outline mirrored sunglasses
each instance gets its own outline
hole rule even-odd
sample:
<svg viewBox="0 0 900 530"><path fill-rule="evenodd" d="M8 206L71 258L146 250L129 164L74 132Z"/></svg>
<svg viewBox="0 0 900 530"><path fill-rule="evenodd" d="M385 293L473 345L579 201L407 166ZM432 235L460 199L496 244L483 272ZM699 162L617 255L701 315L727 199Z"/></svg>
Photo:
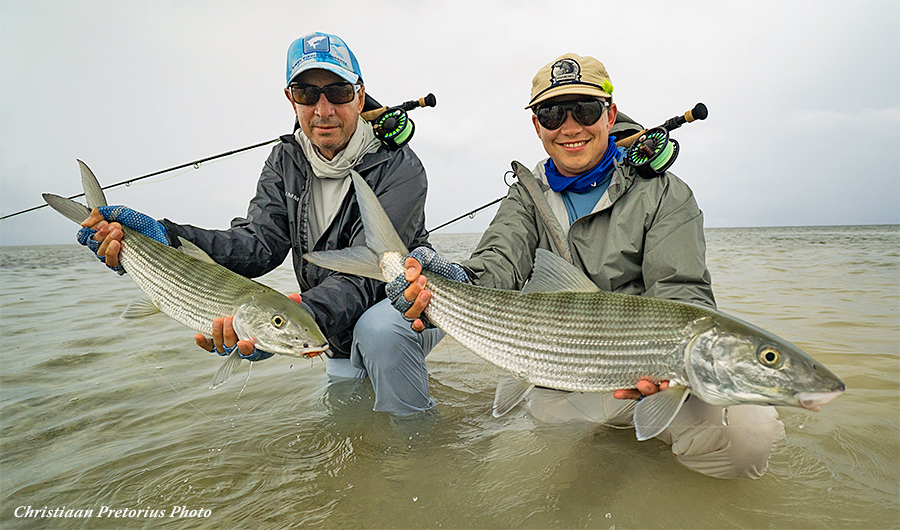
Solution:
<svg viewBox="0 0 900 530"><path fill-rule="evenodd" d="M539 124L546 129L555 130L562 126L566 119L566 113L571 112L574 119L583 126L590 126L596 123L610 104L607 100L600 99L580 100L549 103L538 107L536 113Z"/></svg>

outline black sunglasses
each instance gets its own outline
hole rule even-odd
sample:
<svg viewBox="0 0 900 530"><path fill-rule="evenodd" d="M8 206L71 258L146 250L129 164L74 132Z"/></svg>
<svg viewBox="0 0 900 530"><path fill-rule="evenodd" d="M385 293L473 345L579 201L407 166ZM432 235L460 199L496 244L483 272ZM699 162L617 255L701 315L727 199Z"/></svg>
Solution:
<svg viewBox="0 0 900 530"><path fill-rule="evenodd" d="M600 99L579 100L551 103L537 107L536 114L539 124L546 129L555 130L562 126L566 119L567 112L571 111L573 118L580 124L584 126L591 126L597 122L610 104L607 100Z"/></svg>
<svg viewBox="0 0 900 530"><path fill-rule="evenodd" d="M288 87L293 101L298 104L305 105L314 105L319 101L320 94L324 94L327 100L333 104L345 104L351 102L359 89L359 85L354 85L347 82L341 82L319 87L315 85L303 84L293 84Z"/></svg>

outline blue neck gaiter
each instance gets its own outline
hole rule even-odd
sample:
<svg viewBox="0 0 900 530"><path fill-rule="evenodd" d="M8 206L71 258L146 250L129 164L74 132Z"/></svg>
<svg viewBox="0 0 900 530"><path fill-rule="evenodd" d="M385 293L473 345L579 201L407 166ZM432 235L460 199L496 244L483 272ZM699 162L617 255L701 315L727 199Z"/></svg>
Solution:
<svg viewBox="0 0 900 530"><path fill-rule="evenodd" d="M568 177L560 174L551 158L546 161L544 168L548 183L555 192L570 191L577 193L582 193L597 186L605 179L610 179L615 161L621 158L621 153L615 143L615 137L610 136L608 145L603 158L593 169L581 175L574 177Z"/></svg>

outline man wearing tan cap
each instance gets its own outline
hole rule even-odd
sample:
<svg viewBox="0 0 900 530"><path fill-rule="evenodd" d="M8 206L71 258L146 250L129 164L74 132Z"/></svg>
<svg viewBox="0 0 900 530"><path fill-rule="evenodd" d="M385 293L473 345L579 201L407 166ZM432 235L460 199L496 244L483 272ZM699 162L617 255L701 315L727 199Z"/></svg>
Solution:
<svg viewBox="0 0 900 530"><path fill-rule="evenodd" d="M604 65L592 57L565 54L540 69L533 79L529 104L534 128L549 156L533 169L551 209L565 233L575 264L602 290L699 304L715 308L710 275L706 265L702 214L688 185L670 172L649 179L638 176L634 169L620 162L624 153L615 144L615 133L637 127L630 119L620 115L612 100L613 86ZM519 290L530 276L537 247L552 250L548 230L535 211L535 203L523 184L515 183L510 190L470 259L460 264L443 263L439 270L431 264L442 260L421 257L434 251L416 249L407 260L406 290L392 296L395 304L419 331L425 327L419 316L431 297L424 287L421 262L428 262L426 273L437 273L486 287ZM773 444L783 437L783 427L774 408L745 405L728 408L728 425L723 424L723 410L691 397L659 438L670 444L679 462L698 472L721 478L758 478L765 472ZM622 389L610 394L572 393L536 387L527 397L533 416L547 422L590 421L621 427L631 424L630 401L666 388L667 381L658 386L643 380L637 389Z"/></svg>

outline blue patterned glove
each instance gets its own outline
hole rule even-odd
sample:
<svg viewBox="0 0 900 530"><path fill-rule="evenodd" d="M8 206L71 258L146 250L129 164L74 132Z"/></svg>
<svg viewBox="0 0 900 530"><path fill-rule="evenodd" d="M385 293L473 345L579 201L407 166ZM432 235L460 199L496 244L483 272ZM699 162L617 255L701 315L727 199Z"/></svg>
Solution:
<svg viewBox="0 0 900 530"><path fill-rule="evenodd" d="M118 205L116 206L99 206L98 211L108 222L116 222L135 230L159 242L168 245L165 227L153 218L124 206ZM77 241L92 250L101 262L105 263L105 257L96 254L102 242L95 241L91 238L97 231L84 226L77 234ZM124 275L125 270L121 265L112 270Z"/></svg>
<svg viewBox="0 0 900 530"><path fill-rule="evenodd" d="M243 359L253 362L264 360L273 356L274 354L254 348L254 350L249 356L239 352L239 356ZM213 352L221 356L225 356L230 355L237 347L237 343L231 347L228 347L223 344L224 352L218 350L214 344Z"/></svg>
<svg viewBox="0 0 900 530"><path fill-rule="evenodd" d="M451 280L466 283L472 283L460 264L452 263L432 249L425 247L418 247L406 256L416 259L422 265L423 271L434 273ZM403 314L405 319L405 313L412 307L413 302L407 301L403 295L404 291L408 288L411 282L406 280L405 273L401 273L385 287L387 296L391 299L393 307ZM427 328L435 327L423 313L419 318Z"/></svg>

